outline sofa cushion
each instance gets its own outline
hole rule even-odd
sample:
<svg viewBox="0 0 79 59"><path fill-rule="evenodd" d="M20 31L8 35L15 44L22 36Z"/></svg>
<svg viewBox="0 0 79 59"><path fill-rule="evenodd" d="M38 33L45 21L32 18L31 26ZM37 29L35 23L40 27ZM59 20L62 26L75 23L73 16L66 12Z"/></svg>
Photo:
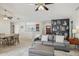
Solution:
<svg viewBox="0 0 79 59"><path fill-rule="evenodd" d="M41 41L48 41L48 35L42 35Z"/></svg>
<svg viewBox="0 0 79 59"><path fill-rule="evenodd" d="M60 46L65 47L65 44L56 42L52 44L55 46Z"/></svg>
<svg viewBox="0 0 79 59"><path fill-rule="evenodd" d="M53 41L54 43L54 35L48 35L48 41Z"/></svg>
<svg viewBox="0 0 79 59"><path fill-rule="evenodd" d="M58 35L57 34L55 40L56 38L56 42L63 43L64 43L64 36Z"/></svg>

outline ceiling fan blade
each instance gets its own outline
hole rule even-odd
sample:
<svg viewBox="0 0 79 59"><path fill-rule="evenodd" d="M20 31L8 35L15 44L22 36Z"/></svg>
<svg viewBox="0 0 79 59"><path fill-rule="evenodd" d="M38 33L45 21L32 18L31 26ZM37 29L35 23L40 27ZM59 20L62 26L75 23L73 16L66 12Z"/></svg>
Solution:
<svg viewBox="0 0 79 59"><path fill-rule="evenodd" d="M45 3L45 5L53 4L55 3Z"/></svg>
<svg viewBox="0 0 79 59"><path fill-rule="evenodd" d="M38 6L35 10L36 11L38 11L38 7L39 8Z"/></svg>
<svg viewBox="0 0 79 59"><path fill-rule="evenodd" d="M45 6L43 6L45 10L50 10Z"/></svg>

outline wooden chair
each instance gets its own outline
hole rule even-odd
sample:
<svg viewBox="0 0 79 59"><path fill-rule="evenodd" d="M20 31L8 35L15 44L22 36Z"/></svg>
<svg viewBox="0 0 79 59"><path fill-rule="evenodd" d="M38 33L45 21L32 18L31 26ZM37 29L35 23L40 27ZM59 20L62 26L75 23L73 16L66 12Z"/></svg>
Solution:
<svg viewBox="0 0 79 59"><path fill-rule="evenodd" d="M8 38L6 37L4 38L2 38L1 42L2 40L2 46L7 46L7 44Z"/></svg>
<svg viewBox="0 0 79 59"><path fill-rule="evenodd" d="M0 48L2 45L2 39L0 37Z"/></svg>
<svg viewBox="0 0 79 59"><path fill-rule="evenodd" d="M0 46L7 44L2 42L6 40L2 40L5 38L1 38L1 37L5 35L5 33L0 33L0 41Z"/></svg>
<svg viewBox="0 0 79 59"><path fill-rule="evenodd" d="M19 40L19 34L15 34L14 37L14 42L16 43L20 43Z"/></svg>
<svg viewBox="0 0 79 59"><path fill-rule="evenodd" d="M7 42L8 47L9 46L14 44L13 41L13 37L11 36L9 36Z"/></svg>

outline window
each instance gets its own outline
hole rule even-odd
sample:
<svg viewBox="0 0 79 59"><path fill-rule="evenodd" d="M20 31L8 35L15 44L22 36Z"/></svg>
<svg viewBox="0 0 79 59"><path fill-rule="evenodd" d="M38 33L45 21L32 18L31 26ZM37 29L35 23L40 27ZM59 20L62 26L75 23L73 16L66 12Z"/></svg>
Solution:
<svg viewBox="0 0 79 59"><path fill-rule="evenodd" d="M27 23L26 26L26 28L28 32L32 32L39 31L39 24L33 23Z"/></svg>

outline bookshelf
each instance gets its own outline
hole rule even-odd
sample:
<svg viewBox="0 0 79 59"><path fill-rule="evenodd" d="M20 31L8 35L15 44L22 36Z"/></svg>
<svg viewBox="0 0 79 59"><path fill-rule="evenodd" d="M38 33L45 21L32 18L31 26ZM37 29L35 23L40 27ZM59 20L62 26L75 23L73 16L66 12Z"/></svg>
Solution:
<svg viewBox="0 0 79 59"><path fill-rule="evenodd" d="M68 36L69 38L69 19L58 19L54 20L51 20L52 28L52 34L57 35L64 35L66 39Z"/></svg>

